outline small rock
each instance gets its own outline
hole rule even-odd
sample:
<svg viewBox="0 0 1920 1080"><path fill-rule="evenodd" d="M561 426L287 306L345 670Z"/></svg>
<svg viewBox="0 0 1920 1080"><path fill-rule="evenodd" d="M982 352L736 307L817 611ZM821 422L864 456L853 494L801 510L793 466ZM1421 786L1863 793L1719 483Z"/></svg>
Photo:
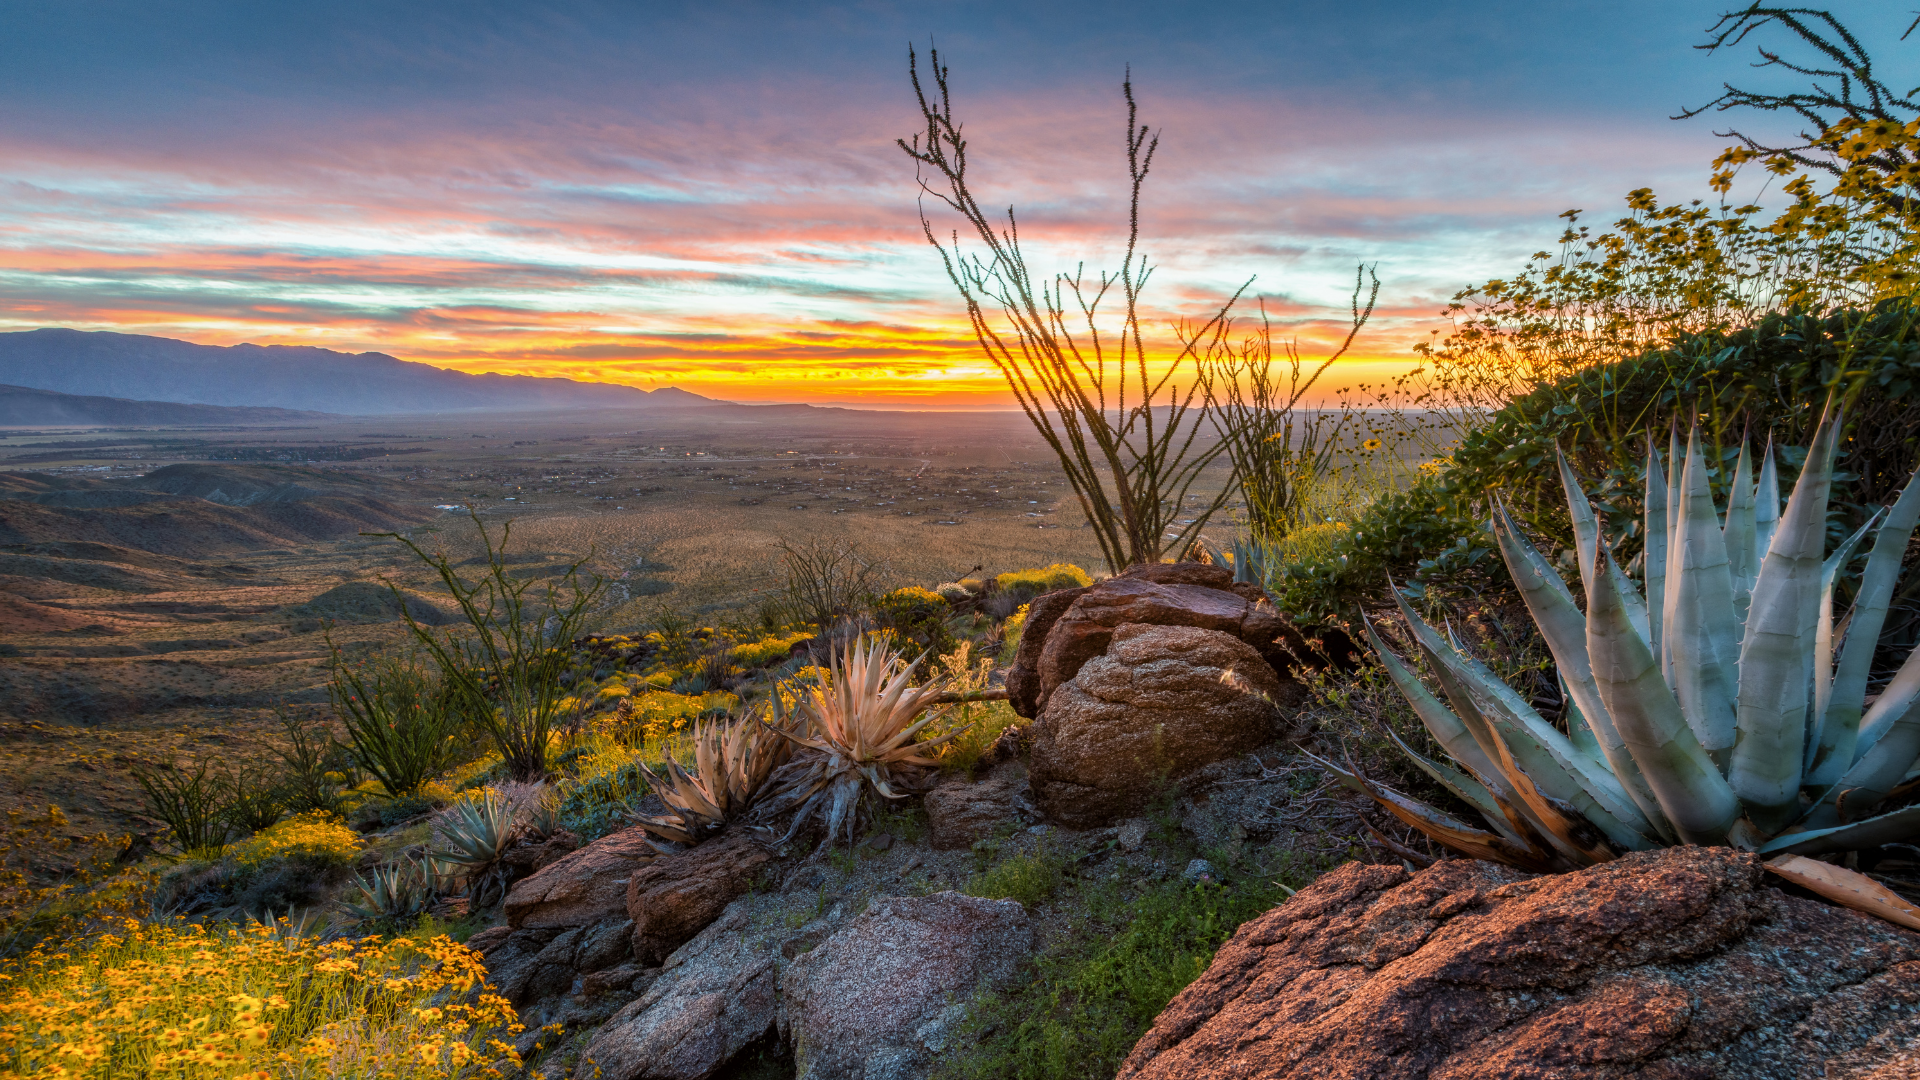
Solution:
<svg viewBox="0 0 1920 1080"><path fill-rule="evenodd" d="M627 883L634 872L652 863L658 854L639 827L619 831L563 857L513 885L502 904L507 923L514 928L578 927L626 917Z"/></svg>
<svg viewBox="0 0 1920 1080"><path fill-rule="evenodd" d="M1149 830L1148 820L1141 818L1131 818L1121 823L1117 831L1116 842L1122 851L1131 852L1138 850L1143 843Z"/></svg>
<svg viewBox="0 0 1920 1080"><path fill-rule="evenodd" d="M892 834L883 832L868 837L863 846L877 852L884 852L892 847L895 839Z"/></svg>
<svg viewBox="0 0 1920 1080"><path fill-rule="evenodd" d="M628 990L645 969L633 964L626 964L615 968L587 974L580 980L578 993L584 996L595 996L612 992Z"/></svg>
<svg viewBox="0 0 1920 1080"><path fill-rule="evenodd" d="M1190 861L1182 873L1182 879L1190 883L1214 880L1214 869L1208 860L1196 858Z"/></svg>

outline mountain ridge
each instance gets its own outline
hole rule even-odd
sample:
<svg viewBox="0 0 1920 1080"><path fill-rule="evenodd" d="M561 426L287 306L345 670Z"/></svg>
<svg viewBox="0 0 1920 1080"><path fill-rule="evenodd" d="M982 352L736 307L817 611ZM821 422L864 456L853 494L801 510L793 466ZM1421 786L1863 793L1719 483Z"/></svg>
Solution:
<svg viewBox="0 0 1920 1080"><path fill-rule="evenodd" d="M259 426L339 419L335 414L270 407L206 405L77 394L0 384L0 427L198 427Z"/></svg>
<svg viewBox="0 0 1920 1080"><path fill-rule="evenodd" d="M374 352L350 354L313 346L255 345L211 346L164 337L51 327L0 334L0 384L70 395L186 405L288 409L358 415L536 410L579 408L672 408L725 403L673 387L650 391L628 386L551 377L464 373Z"/></svg>

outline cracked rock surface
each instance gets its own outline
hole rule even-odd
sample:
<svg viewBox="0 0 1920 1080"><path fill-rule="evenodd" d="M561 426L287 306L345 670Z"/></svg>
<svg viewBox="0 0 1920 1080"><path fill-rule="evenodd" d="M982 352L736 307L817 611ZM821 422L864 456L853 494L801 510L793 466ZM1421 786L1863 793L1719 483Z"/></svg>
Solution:
<svg viewBox="0 0 1920 1080"><path fill-rule="evenodd" d="M1324 876L1282 906L1240 927L1203 976L1174 999L1127 1059L1119 1080L1270 1078L1557 1080L1610 1077L1877 1080L1920 1076L1920 933L1772 889L1754 856L1727 849L1690 847L1635 854L1576 873L1537 877L1484 863L1455 859L1416 873L1392 866L1349 864Z"/></svg>

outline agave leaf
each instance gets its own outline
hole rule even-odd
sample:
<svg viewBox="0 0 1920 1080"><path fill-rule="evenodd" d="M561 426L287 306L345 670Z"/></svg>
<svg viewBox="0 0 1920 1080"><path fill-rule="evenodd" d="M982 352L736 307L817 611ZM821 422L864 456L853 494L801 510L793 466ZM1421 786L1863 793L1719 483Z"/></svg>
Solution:
<svg viewBox="0 0 1920 1080"><path fill-rule="evenodd" d="M1911 841L1916 834L1920 834L1920 805L1914 805L1855 822L1819 829L1787 832L1771 839L1758 848L1759 854L1788 853L1810 856L1843 852L1875 847L1894 842Z"/></svg>
<svg viewBox="0 0 1920 1080"><path fill-rule="evenodd" d="M1590 574L1598 544L1598 528L1596 516L1580 482L1564 453L1556 445L1556 457L1573 527L1576 555L1579 562L1584 592L1591 592Z"/></svg>
<svg viewBox="0 0 1920 1080"><path fill-rule="evenodd" d="M1522 794L1536 787L1545 795L1573 806L1620 847L1635 849L1654 831L1603 763L1579 755L1565 735L1540 718L1530 705L1482 664L1452 647L1403 603L1403 610L1448 693L1463 716L1473 714L1483 718L1484 734L1475 733L1502 776L1531 811L1533 803ZM1557 834L1550 818L1534 822L1551 838ZM1526 776L1515 777L1513 770L1525 771Z"/></svg>
<svg viewBox="0 0 1920 1080"><path fill-rule="evenodd" d="M1920 470L1916 471L1880 525L1855 599L1846 636L1826 694L1820 733L1805 782L1811 787L1835 783L1868 744L1862 729L1862 716L1871 660L1883 627L1906 548L1920 516Z"/></svg>
<svg viewBox="0 0 1920 1080"><path fill-rule="evenodd" d="M1676 833L1687 843L1721 844L1740 814L1739 802L1683 717L1677 700L1663 680L1648 644L1632 629L1609 575L1596 572L1597 590L1590 599L1587 616L1589 653L1597 686L1610 716ZM1612 558L1603 551L1600 557L1610 562Z"/></svg>
<svg viewBox="0 0 1920 1080"><path fill-rule="evenodd" d="M1755 560L1753 571L1756 581L1779 521L1781 504L1777 470L1771 437L1770 436L1763 457L1755 495Z"/></svg>
<svg viewBox="0 0 1920 1080"><path fill-rule="evenodd" d="M1525 847L1526 841L1510 824L1496 796L1479 780L1439 762L1434 761L1414 750L1389 729L1387 735L1415 764L1454 794L1479 810L1487 823L1511 842Z"/></svg>
<svg viewBox="0 0 1920 1080"><path fill-rule="evenodd" d="M1548 643L1569 696L1569 706L1588 723L1599 754L1645 823L1627 820L1635 832L1672 838L1673 834L1652 793L1608 715L1594 680L1587 650L1585 621L1561 580L1501 506L1494 520L1494 531L1504 558L1535 622ZM1594 755L1583 751L1577 739L1569 739L1575 752L1591 759Z"/></svg>
<svg viewBox="0 0 1920 1080"><path fill-rule="evenodd" d="M1569 739L1579 752L1591 756L1605 757L1598 740L1577 703L1572 697L1565 680L1561 677L1560 682Z"/></svg>
<svg viewBox="0 0 1920 1080"><path fill-rule="evenodd" d="M1587 865L1611 860L1617 856L1599 837L1586 835L1593 831L1583 825L1596 817L1588 807L1584 816L1572 806L1545 797L1527 772L1518 765L1504 739L1498 747L1504 772L1513 783L1516 794L1530 811L1530 817L1546 829L1548 841L1577 865ZM1639 847L1654 846L1635 835ZM1494 726L1496 738L1500 736L1499 725ZM1573 813L1563 812L1562 806Z"/></svg>
<svg viewBox="0 0 1920 1080"><path fill-rule="evenodd" d="M1920 700L1916 700L1916 691L1920 691L1920 662L1920 650L1915 650L1868 713L1867 722L1881 732L1859 759L1831 789L1822 793L1821 802L1838 801L1842 795L1852 812L1873 806L1900 784L1920 754ZM1896 717L1889 722L1881 723L1884 716Z"/></svg>
<svg viewBox="0 0 1920 1080"><path fill-rule="evenodd" d="M1755 547L1755 495L1749 447L1743 440L1731 485L1723 530L1723 540L1729 562L1729 572L1733 593L1733 617L1736 639L1743 630L1751 596L1752 587L1759 568L1759 553Z"/></svg>
<svg viewBox="0 0 1920 1080"><path fill-rule="evenodd" d="M1800 815L1799 795L1808 729L1820 582L1825 542L1825 520L1839 418L1830 410L1818 428L1787 508L1762 563L1741 648L1735 743L1726 778L1754 823L1763 833L1777 832Z"/></svg>
<svg viewBox="0 0 1920 1080"><path fill-rule="evenodd" d="M1803 786L1819 784L1816 773L1839 773L1838 763L1822 768L1823 760L1834 760L1831 754L1821 754L1820 749L1825 740L1825 719L1832 701L1835 642L1836 635L1847 636L1852 616L1836 630L1833 614L1833 594L1838 580L1865 534L1879 522L1885 510L1877 511L1824 561L1821 576L1815 640L1813 695L1807 751L1807 776L1802 780Z"/></svg>
<svg viewBox="0 0 1920 1080"><path fill-rule="evenodd" d="M1793 854L1788 854L1767 862L1765 869L1839 904L1912 929L1920 929L1920 909L1865 875L1855 871Z"/></svg>
<svg viewBox="0 0 1920 1080"><path fill-rule="evenodd" d="M1668 480L1661 456L1650 432L1648 439L1648 456L1645 471L1644 575L1648 621L1642 637L1656 653L1660 652L1663 636L1665 581L1669 557L1669 513ZM1583 556L1594 559L1594 566L1582 570L1590 608L1594 591L1591 577L1601 564L1597 550Z"/></svg>
<svg viewBox="0 0 1920 1080"><path fill-rule="evenodd" d="M1459 716L1436 698L1394 652L1385 645L1367 622L1361 618L1369 641L1392 680L1430 733L1447 753L1475 774L1486 778L1490 784L1499 774L1493 762Z"/></svg>
<svg viewBox="0 0 1920 1080"><path fill-rule="evenodd" d="M1725 769L1734 742L1737 638L1731 618L1733 608L1732 583L1724 537L1715 510L1697 423L1690 432L1678 501L1668 509L1674 519L1669 547L1663 625L1664 666L1684 716L1717 768Z"/></svg>
<svg viewBox="0 0 1920 1080"><path fill-rule="evenodd" d="M1521 847L1501 836L1476 829L1432 807L1370 782L1356 772L1351 772L1306 751L1301 752L1331 772L1345 785L1370 797L1400 820L1446 847L1469 857L1502 863L1537 872L1553 872L1570 868L1566 862L1549 851Z"/></svg>

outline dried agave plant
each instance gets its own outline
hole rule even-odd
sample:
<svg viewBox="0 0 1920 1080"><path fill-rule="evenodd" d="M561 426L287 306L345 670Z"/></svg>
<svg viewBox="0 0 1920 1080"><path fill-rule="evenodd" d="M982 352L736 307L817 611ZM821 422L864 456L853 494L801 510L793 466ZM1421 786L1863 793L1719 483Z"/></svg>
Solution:
<svg viewBox="0 0 1920 1080"><path fill-rule="evenodd" d="M851 843L862 800L870 794L889 799L905 798L905 792L895 790L900 767L933 767L937 762L924 754L964 733L961 727L920 743L914 739L941 714L929 712L930 707L954 700L940 679L915 688L911 681L919 660L908 666L883 635L869 635L831 657L826 683L804 690L795 707L797 730L784 735L800 748L774 778L775 792L767 807L773 814L798 808L786 840L817 815L825 822L828 844L844 830Z"/></svg>
<svg viewBox="0 0 1920 1080"><path fill-rule="evenodd" d="M518 822L513 799L495 788L487 788L476 796L461 799L440 812L434 820L431 859L451 867L466 880L471 910L484 909L504 897L508 872L502 856L523 835L523 826Z"/></svg>
<svg viewBox="0 0 1920 1080"><path fill-rule="evenodd" d="M1368 629L1376 653L1427 729L1460 768L1424 758L1401 744L1426 773L1481 812L1485 831L1329 764L1340 777L1440 844L1470 856L1546 872L1590 865L1626 852L1679 844L1729 845L1776 857L1770 868L1787 876L1804 858L1911 840L1920 830L1920 804L1884 810L1920 756L1920 651L1913 652L1870 706L1866 702L1869 668L1920 509L1920 482L1911 481L1897 500L1827 555L1825 519L1840 423L1830 406L1783 513L1770 449L1756 477L1743 447L1724 516L1715 506L1697 427L1681 462L1675 431L1670 478L1650 445L1646 500L1648 605L1604 548L1592 507L1563 457L1561 466L1588 605L1583 614L1557 573L1501 509L1493 524L1504 557L1567 685L1568 733L1545 721L1527 701L1400 602L1415 641L1447 696L1444 704ZM1852 870L1829 867L1803 883L1850 907L1877 890L1871 911L1907 904ZM1835 580L1874 526L1878 528L1850 615L1835 624Z"/></svg>
<svg viewBox="0 0 1920 1080"><path fill-rule="evenodd" d="M791 758L792 748L786 733L792 722L774 695L771 720L753 717L742 720L702 724L695 732L695 764L691 773L669 756L661 767L662 776L643 763L639 766L654 791L671 813L665 817L639 817L636 823L657 840L693 846L716 834L751 810L765 790L772 773Z"/></svg>

